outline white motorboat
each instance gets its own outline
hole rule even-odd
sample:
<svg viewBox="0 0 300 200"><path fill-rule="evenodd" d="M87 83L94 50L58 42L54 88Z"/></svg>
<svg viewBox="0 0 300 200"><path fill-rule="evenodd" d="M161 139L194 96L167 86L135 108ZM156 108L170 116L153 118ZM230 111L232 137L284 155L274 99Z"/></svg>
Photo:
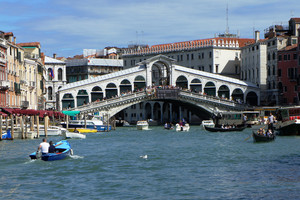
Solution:
<svg viewBox="0 0 300 200"><path fill-rule="evenodd" d="M138 121L136 127L137 125L137 129L140 130L147 130L149 126L148 122L144 120L142 121Z"/></svg>
<svg viewBox="0 0 300 200"><path fill-rule="evenodd" d="M213 123L213 120L203 120L201 124L201 128L204 129L206 128L204 127L208 127L213 128L215 127L214 121Z"/></svg>
<svg viewBox="0 0 300 200"><path fill-rule="evenodd" d="M61 127L55 126L49 126L47 129L47 136L59 136L63 134L61 133L63 133L65 129ZM39 135L41 136L45 136L45 132L44 125L39 125ZM35 124L34 128L35 132L37 131L37 127Z"/></svg>
<svg viewBox="0 0 300 200"><path fill-rule="evenodd" d="M188 123L187 122L184 126L180 126L177 122L176 127L176 131L189 131L190 127Z"/></svg>
<svg viewBox="0 0 300 200"><path fill-rule="evenodd" d="M80 133L65 131L63 133L63 137L66 139L85 139L86 137L86 135Z"/></svg>

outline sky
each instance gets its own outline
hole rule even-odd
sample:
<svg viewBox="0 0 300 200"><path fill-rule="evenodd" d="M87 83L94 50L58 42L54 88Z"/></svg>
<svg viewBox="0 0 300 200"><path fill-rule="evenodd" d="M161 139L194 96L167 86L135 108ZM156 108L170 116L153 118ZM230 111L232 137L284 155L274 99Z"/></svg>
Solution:
<svg viewBox="0 0 300 200"><path fill-rule="evenodd" d="M287 25L290 18L295 17L300 17L300 5L299 0L280 1L276 0L254 0L248 1L240 0L137 0L42 0L0 0L0 30L7 32L13 32L18 43L25 42L41 42L42 52L51 57L55 52L58 56L71 57L83 53L83 49L102 49L108 46L125 47L134 43L141 43L151 45L210 38L225 32L227 23L226 16L226 9L228 5L228 25L230 33L239 33L241 38L254 38L253 30L259 30L263 34L264 30L270 26L277 24Z"/></svg>

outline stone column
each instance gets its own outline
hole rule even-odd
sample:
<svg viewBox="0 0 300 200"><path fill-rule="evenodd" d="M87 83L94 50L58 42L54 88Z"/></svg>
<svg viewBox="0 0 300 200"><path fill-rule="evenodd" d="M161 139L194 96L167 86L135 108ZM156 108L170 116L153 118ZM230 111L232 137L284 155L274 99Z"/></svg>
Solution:
<svg viewBox="0 0 300 200"><path fill-rule="evenodd" d="M170 108L169 113L170 111L170 121L172 124L173 120L173 116L172 107L172 103L169 103Z"/></svg>

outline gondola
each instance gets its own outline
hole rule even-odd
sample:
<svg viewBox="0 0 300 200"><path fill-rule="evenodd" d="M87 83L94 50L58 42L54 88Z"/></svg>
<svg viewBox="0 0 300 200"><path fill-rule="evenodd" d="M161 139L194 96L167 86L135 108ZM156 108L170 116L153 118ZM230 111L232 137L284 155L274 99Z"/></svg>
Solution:
<svg viewBox="0 0 300 200"><path fill-rule="evenodd" d="M205 128L205 130L212 132L229 132L242 131L246 128L244 127L228 128L228 129L217 127L212 127L204 126Z"/></svg>
<svg viewBox="0 0 300 200"><path fill-rule="evenodd" d="M275 135L271 136L259 135L257 133L253 132L253 136L254 142L270 142L275 140Z"/></svg>

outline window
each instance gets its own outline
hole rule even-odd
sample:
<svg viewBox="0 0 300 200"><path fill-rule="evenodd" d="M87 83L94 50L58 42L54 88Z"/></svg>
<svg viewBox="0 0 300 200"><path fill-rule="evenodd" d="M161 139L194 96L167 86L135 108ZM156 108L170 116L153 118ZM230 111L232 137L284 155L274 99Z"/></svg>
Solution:
<svg viewBox="0 0 300 200"><path fill-rule="evenodd" d="M270 72L270 67L268 65L267 72L267 73L269 77L271 73Z"/></svg>
<svg viewBox="0 0 300 200"><path fill-rule="evenodd" d="M295 85L294 90L297 91L298 91L298 87L299 86Z"/></svg>
<svg viewBox="0 0 300 200"><path fill-rule="evenodd" d="M128 65L127 64L125 59L124 62L124 66Z"/></svg>
<svg viewBox="0 0 300 200"><path fill-rule="evenodd" d="M212 65L209 65L210 73L212 73Z"/></svg>
<svg viewBox="0 0 300 200"><path fill-rule="evenodd" d="M189 54L187 54L187 60L189 60Z"/></svg>
<svg viewBox="0 0 300 200"><path fill-rule="evenodd" d="M273 54L272 59L275 60L276 59L276 55L274 51Z"/></svg>
<svg viewBox="0 0 300 200"><path fill-rule="evenodd" d="M289 61L291 57L289 53L288 55L288 59Z"/></svg>
<svg viewBox="0 0 300 200"><path fill-rule="evenodd" d="M202 53L202 59L204 59L204 53Z"/></svg>
<svg viewBox="0 0 300 200"><path fill-rule="evenodd" d="M278 69L278 77L281 77L281 69Z"/></svg>
<svg viewBox="0 0 300 200"><path fill-rule="evenodd" d="M296 60L298 56L295 52L293 55L293 59Z"/></svg>
<svg viewBox="0 0 300 200"><path fill-rule="evenodd" d="M275 65L273 65L273 74L274 76L276 72L275 68Z"/></svg>
<svg viewBox="0 0 300 200"><path fill-rule="evenodd" d="M181 56L177 55L177 61L181 60L178 58Z"/></svg>
<svg viewBox="0 0 300 200"><path fill-rule="evenodd" d="M183 55L180 55L181 59L182 62L183 60Z"/></svg>
<svg viewBox="0 0 300 200"><path fill-rule="evenodd" d="M275 39L272 43L272 45L275 45L276 43Z"/></svg>
<svg viewBox="0 0 300 200"><path fill-rule="evenodd" d="M287 60L287 55L284 55L284 60Z"/></svg>
<svg viewBox="0 0 300 200"><path fill-rule="evenodd" d="M216 68L215 71L217 73L219 73L218 70L219 65L217 63L215 67Z"/></svg>
<svg viewBox="0 0 300 200"><path fill-rule="evenodd" d="M278 61L281 61L282 59L282 55L278 55Z"/></svg>
<svg viewBox="0 0 300 200"><path fill-rule="evenodd" d="M191 60L194 60L194 54L191 54Z"/></svg>
<svg viewBox="0 0 300 200"><path fill-rule="evenodd" d="M62 69L60 69L62 68L58 69L58 81L62 81Z"/></svg>
<svg viewBox="0 0 300 200"><path fill-rule="evenodd" d="M209 58L212 58L212 52L209 52Z"/></svg>

